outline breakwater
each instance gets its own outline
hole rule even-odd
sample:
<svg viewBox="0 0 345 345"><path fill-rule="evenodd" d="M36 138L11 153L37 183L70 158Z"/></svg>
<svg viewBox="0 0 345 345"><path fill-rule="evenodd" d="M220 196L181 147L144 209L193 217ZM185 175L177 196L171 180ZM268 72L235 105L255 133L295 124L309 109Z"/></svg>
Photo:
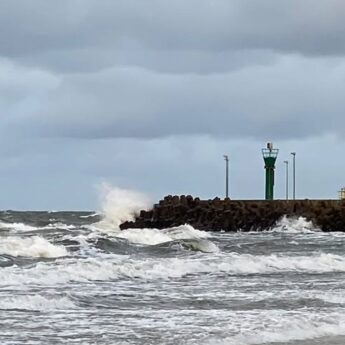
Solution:
<svg viewBox="0 0 345 345"><path fill-rule="evenodd" d="M156 228L160 229L182 225L187 223L198 229L208 231L259 231L268 229L274 226L277 221L285 215L292 217L304 217L312 222L323 231L345 231L345 200L276 200L272 201L260 200L235 200L215 198L211 200L202 200L188 196L169 196L168 195L150 210L142 210L133 222L124 222L120 227L121 229L134 228Z"/></svg>

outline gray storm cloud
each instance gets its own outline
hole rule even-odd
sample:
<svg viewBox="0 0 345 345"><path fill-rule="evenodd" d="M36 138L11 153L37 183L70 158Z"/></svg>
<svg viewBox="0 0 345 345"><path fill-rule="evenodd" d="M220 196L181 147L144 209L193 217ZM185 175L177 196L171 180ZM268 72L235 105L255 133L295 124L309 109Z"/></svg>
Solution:
<svg viewBox="0 0 345 345"><path fill-rule="evenodd" d="M231 191L234 197L261 198L263 189L263 165L260 149L266 140L273 140L281 150L279 158L287 159L292 149L298 152L299 196L332 197L343 182L343 163L339 158L344 150L344 144L345 30L345 2L341 0L260 0L59 0L1 0L0 5L0 145L2 193L1 207L40 208L95 208L95 195L91 191L93 186L104 180L155 193L158 197L165 193L191 193L205 197L219 195L223 190L223 153L231 156ZM283 175L277 162L277 189L283 191ZM328 169L314 167L321 158Z"/></svg>
<svg viewBox="0 0 345 345"><path fill-rule="evenodd" d="M8 119L7 128L48 135L89 138L115 137L151 138L185 134L262 138L273 132L277 137L290 138L318 135L329 132L342 133L342 129L332 123L337 120L342 121L344 106L341 90L344 86L344 66L343 62L345 23L342 19L345 2L338 0L318 1L288 1L266 0L258 2L243 0L239 1L183 1L179 0L117 1L67 0L56 2L3 0L0 5L0 69L5 76L0 85L6 92L1 95L2 103L0 113ZM15 72L8 77L6 73L9 69Z"/></svg>
<svg viewBox="0 0 345 345"><path fill-rule="evenodd" d="M109 51L130 48L144 48L174 50L188 49L222 51L226 50L261 49L270 49L286 52L296 52L309 55L323 55L342 54L345 48L345 44L342 38L345 32L345 24L343 18L345 3L341 0L321 0L317 2L310 0L299 1L267 0L258 1L242 0L191 0L187 2L182 0L130 0L113 1L109 0L64 0L57 2L50 2L42 0L27 1L11 0L2 0L0 7L0 50L2 54L14 57L36 55L46 52L84 49Z"/></svg>
<svg viewBox="0 0 345 345"><path fill-rule="evenodd" d="M4 57L0 64L3 94L0 111L6 119L6 129L11 128L28 133L83 138L123 137L136 138L152 138L176 135L205 134L219 136L263 138L273 132L275 137L290 138L318 135L329 132L343 135L342 127L332 125L337 121L343 122L344 103L341 91L344 87L345 67L341 56L345 44L342 38L345 28L341 15L345 7L345 2L336 0L315 2L311 1L211 1L169 1L165 0L133 1L79 1L73 0L57 2L35 1L2 1L0 5L0 53Z"/></svg>
<svg viewBox="0 0 345 345"><path fill-rule="evenodd" d="M263 66L254 66L228 73L216 74L177 74L159 73L135 67L117 67L93 73L67 75L44 95L40 107L28 116L19 116L20 122L14 124L23 131L32 130L47 135L86 138L152 138L176 135L203 134L224 137L250 137L261 140L268 136L287 139L321 135L333 132L342 136L344 132L343 127L338 125L343 122L344 105L342 93L345 81L345 64L341 61L334 63L327 63L318 59L310 61L304 58L290 56L276 60L275 64Z"/></svg>

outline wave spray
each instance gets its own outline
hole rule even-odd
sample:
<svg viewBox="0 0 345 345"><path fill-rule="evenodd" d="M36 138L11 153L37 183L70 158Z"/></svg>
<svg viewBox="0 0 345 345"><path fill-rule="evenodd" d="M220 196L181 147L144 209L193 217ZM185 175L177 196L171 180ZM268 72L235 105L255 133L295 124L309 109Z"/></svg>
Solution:
<svg viewBox="0 0 345 345"><path fill-rule="evenodd" d="M119 188L106 183L103 183L100 188L101 192L102 208L102 213L104 216L103 220L96 225L105 232L111 232L118 231L120 224L126 221L133 221L140 211L149 209L152 205L152 203L148 197L142 193L132 190Z"/></svg>

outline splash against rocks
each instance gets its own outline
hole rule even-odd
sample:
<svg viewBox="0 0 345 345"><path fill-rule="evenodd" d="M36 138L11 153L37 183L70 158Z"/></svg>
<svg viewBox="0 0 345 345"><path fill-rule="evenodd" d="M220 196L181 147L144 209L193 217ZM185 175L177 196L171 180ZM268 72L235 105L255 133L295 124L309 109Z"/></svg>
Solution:
<svg viewBox="0 0 345 345"><path fill-rule="evenodd" d="M134 221L126 221L120 225L120 229L137 228L156 228L160 229L177 226L185 224L189 224L198 229L208 231L258 231L267 230L275 226L276 222L285 216L292 217L304 217L307 221L312 221L314 225L324 231L345 231L345 201L337 200L289 200L291 201L279 200L270 201L262 200L249 200L251 201L223 199L203 200L189 196L174 196L168 195L149 211L142 210Z"/></svg>

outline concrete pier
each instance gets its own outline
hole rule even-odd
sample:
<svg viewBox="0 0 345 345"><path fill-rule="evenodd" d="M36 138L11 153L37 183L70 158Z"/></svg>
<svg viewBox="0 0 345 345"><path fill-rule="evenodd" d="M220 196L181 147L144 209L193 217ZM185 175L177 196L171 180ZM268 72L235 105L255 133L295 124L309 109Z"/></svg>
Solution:
<svg viewBox="0 0 345 345"><path fill-rule="evenodd" d="M187 223L198 229L206 231L260 231L269 229L273 227L279 219L286 215L292 217L304 217L312 222L323 231L345 231L345 200L247 200L239 200L221 199L217 198L210 200L202 200L188 196L173 196L169 195L158 203L154 205L153 209L146 211L142 210L133 222L125 222L120 227L121 229L134 228L156 228L160 229L170 227L182 225Z"/></svg>

